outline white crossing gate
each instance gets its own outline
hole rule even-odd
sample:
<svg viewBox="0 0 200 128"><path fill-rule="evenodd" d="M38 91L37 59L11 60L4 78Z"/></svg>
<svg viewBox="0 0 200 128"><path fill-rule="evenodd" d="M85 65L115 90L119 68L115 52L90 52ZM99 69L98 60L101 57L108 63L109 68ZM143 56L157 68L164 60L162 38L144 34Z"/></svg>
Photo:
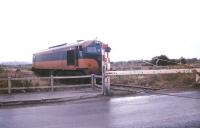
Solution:
<svg viewBox="0 0 200 128"><path fill-rule="evenodd" d="M109 53L104 50L102 50L102 91L103 95L110 95L110 76L128 75L142 75L159 74L169 74L186 73L195 73L196 75L196 82L199 83L200 83L200 68L196 68L180 69L166 69L150 70L138 70L122 71L110 71L110 62Z"/></svg>

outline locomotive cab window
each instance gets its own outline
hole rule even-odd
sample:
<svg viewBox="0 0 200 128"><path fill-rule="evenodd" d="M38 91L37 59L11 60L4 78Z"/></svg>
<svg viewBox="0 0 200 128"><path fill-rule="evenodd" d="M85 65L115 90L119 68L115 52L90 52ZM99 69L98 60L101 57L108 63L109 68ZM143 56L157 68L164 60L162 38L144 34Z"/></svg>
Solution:
<svg viewBox="0 0 200 128"><path fill-rule="evenodd" d="M86 51L89 53L97 53L98 52L96 47L87 47Z"/></svg>

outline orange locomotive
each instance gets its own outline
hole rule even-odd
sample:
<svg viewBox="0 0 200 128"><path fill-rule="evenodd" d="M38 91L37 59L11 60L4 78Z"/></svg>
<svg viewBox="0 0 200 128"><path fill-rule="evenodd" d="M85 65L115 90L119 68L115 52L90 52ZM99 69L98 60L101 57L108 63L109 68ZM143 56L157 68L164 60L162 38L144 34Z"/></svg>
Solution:
<svg viewBox="0 0 200 128"><path fill-rule="evenodd" d="M110 47L108 47L108 45L96 40L88 40L86 41L77 41L76 43L72 44L63 44L51 47L49 47L49 49L38 52L33 54L33 60L32 69L35 73L40 75L44 74L48 74L53 72L54 74L58 74L61 72L66 74L67 73L70 75L72 71L81 72L85 74L88 74L93 73L97 74L101 73L102 52L102 49L106 50L107 52L110 51Z"/></svg>

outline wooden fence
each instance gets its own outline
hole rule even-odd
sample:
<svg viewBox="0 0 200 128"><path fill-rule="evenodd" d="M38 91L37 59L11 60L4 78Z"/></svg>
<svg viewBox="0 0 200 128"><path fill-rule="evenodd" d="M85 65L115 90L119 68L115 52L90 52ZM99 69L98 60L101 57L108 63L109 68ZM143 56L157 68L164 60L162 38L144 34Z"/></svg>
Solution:
<svg viewBox="0 0 200 128"><path fill-rule="evenodd" d="M102 94L105 95L110 95L110 76L125 75L137 75L142 74L140 75L151 74L167 74L186 73L195 73L196 75L196 82L199 83L200 83L200 69L170 69L152 70L141 70L123 71L110 71L106 69L106 66L103 67L103 72L102 76L93 74L89 75L79 76L52 76L52 75L49 77L35 77L17 78L10 78L12 77L4 78L0 78L0 81L7 81L8 85L6 88L0 88L0 91L5 90L7 90L10 95L12 92L12 90L16 90L35 89L49 89L53 92L56 88L83 87L85 86L93 88L97 87L102 89ZM49 84L46 86L36 86L38 87L33 86L23 87L13 87L12 85L12 81L34 80L38 80L36 79L43 80L49 80ZM55 84L54 80L61 79L79 79L81 78L90 78L91 80L90 84L69 85L55 85ZM102 79L102 85L97 85L96 79L98 78L98 79Z"/></svg>
<svg viewBox="0 0 200 128"><path fill-rule="evenodd" d="M91 75L77 76L55 76L51 75L50 77L33 77L17 78L10 78L12 77L4 78L0 78L0 81L7 81L8 85L6 88L0 88L0 91L7 90L10 95L12 92L12 90L17 90L34 89L51 89L52 93L53 92L55 88L63 88L80 87L90 87L95 88L96 84L97 86L96 80L97 78L101 79L102 77L98 75L92 74ZM12 85L12 81L25 81L27 80L50 80L49 85L45 86L41 86L35 87L36 86L20 87L13 87ZM82 78L89 78L91 79L91 83L89 84L70 85L55 85L55 84L54 80L61 79L79 79Z"/></svg>

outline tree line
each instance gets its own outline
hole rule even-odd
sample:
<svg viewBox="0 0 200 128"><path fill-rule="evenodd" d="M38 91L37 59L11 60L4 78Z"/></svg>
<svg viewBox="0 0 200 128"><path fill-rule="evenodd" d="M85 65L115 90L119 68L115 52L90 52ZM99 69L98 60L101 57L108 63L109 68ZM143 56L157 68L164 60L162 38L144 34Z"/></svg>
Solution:
<svg viewBox="0 0 200 128"><path fill-rule="evenodd" d="M165 55L161 55L153 57L151 60L135 60L125 61L111 62L111 64L118 64L123 65L121 64L125 65L128 64L141 65L145 66L152 65L162 66L175 65L193 64L198 64L196 63L200 64L200 59L194 58L187 58L187 59L183 57L181 57L177 59L171 59L169 58Z"/></svg>
<svg viewBox="0 0 200 128"><path fill-rule="evenodd" d="M194 58L185 59L184 57L180 57L179 59L171 59L169 58L165 55L159 55L161 56L156 56L151 59L150 62L151 63L154 65L162 66L173 65L191 64L200 63L200 59Z"/></svg>

